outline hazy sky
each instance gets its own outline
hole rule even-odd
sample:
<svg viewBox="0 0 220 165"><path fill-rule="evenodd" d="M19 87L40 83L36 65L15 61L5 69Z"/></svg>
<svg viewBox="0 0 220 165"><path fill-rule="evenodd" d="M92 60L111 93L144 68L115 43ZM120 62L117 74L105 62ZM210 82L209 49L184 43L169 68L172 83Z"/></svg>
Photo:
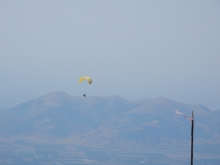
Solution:
<svg viewBox="0 0 220 165"><path fill-rule="evenodd" d="M14 1L0 0L0 108L10 106L59 90L63 91L71 95L80 96L85 92L90 96L101 96L118 95L129 100L135 100L158 97L160 96L181 102L192 104L201 104L213 110L220 108L220 1L216 0L194 1L190 0L180 1L169 0L165 1L154 0L150 1L146 0L86 0L62 0ZM93 79L92 85L78 83L79 76L90 75Z"/></svg>

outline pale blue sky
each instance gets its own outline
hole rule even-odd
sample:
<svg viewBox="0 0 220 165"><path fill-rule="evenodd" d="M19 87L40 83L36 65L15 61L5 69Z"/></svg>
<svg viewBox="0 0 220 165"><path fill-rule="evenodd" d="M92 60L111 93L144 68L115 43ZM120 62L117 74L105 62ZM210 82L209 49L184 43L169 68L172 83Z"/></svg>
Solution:
<svg viewBox="0 0 220 165"><path fill-rule="evenodd" d="M81 96L85 89L88 96L101 96L118 95L129 100L135 100L158 97L160 96L181 102L192 104L201 104L214 110L220 108L220 1L215 0L197 1L187 0L183 1L131 0L113 0L109 1L101 0L88 1L83 0L77 1L68 0L64 1L53 0L25 1L13 1L1 0L0 6L0 108L10 106L59 90L66 92L71 95ZM78 77L89 74L93 79L93 83L90 87L86 84L78 85Z"/></svg>

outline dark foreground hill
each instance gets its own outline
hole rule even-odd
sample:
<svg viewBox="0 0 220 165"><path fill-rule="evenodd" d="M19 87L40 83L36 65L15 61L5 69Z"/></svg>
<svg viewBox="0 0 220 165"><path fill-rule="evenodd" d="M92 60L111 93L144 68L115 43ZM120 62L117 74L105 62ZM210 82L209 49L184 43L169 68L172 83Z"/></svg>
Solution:
<svg viewBox="0 0 220 165"><path fill-rule="evenodd" d="M98 97L74 97L62 92L58 91L41 97L37 99L29 101L12 108L0 111L0 138L1 142L11 142L19 140L41 143L49 142L58 143L64 143L73 145L102 148L115 149L142 150L153 147L154 148L167 149L188 148L190 143L190 133L191 125L190 121L185 119L182 115L175 114L175 110L179 110L190 117L193 110L195 117L195 122L194 143L197 145L220 144L220 110L212 112L207 108L201 105L190 105L173 101L162 97L137 101L128 101L118 96Z"/></svg>

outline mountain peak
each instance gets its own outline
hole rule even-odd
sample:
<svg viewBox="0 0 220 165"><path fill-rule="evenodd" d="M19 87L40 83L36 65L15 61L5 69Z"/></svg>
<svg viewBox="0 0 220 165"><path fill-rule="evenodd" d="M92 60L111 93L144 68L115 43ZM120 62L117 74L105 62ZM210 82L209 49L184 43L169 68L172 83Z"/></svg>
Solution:
<svg viewBox="0 0 220 165"><path fill-rule="evenodd" d="M81 135L85 136L84 140L88 139L88 144L99 145L99 140L105 138L109 143L114 142L113 139L119 142L125 141L127 144L134 140L138 147L146 143L151 144L156 141L160 144L173 144L173 139L183 142L188 139L188 135L184 131L189 129L188 124L182 116L174 114L176 109L190 117L191 112L194 111L196 118L196 128L197 132L195 138L197 138L197 143L202 141L198 139L201 139L205 141L211 140L215 141L220 136L219 123L219 113L208 112L206 107L199 105L190 105L174 101L161 97L139 101L128 101L118 96L110 96L100 97L96 96L90 97L74 97L62 91L56 91L30 101L19 105L13 108L4 110L1 111L0 120L0 134L13 138L15 135L24 139L31 137L33 141L40 141L40 138L36 138L38 134L42 136L41 140L50 139L50 137L59 140L60 137L64 141L67 139L74 136L77 140L73 143L77 144L81 143ZM94 142L92 137L96 137ZM142 140L147 138L147 141ZM212 134L209 132L215 132Z"/></svg>
<svg viewBox="0 0 220 165"><path fill-rule="evenodd" d="M14 108L31 107L35 107L35 109L41 107L64 105L66 101L68 101L72 99L72 97L66 93L61 91L55 91L40 97L36 99L30 100L21 104L18 105ZM11 109L13 109L12 107Z"/></svg>
<svg viewBox="0 0 220 165"><path fill-rule="evenodd" d="M72 97L70 95L65 92L61 91L57 90L59 91L55 91L50 93L43 96L41 97Z"/></svg>
<svg viewBox="0 0 220 165"><path fill-rule="evenodd" d="M42 99L45 101L51 101L56 102L60 103L58 102L63 102L63 101L71 99L71 96L68 94L64 92L60 91L57 91L50 93L39 98Z"/></svg>

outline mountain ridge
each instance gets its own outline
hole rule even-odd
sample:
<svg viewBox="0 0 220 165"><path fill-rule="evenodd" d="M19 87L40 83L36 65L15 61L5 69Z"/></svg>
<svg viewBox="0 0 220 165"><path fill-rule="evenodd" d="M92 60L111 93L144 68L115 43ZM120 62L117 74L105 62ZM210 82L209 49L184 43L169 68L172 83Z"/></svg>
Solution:
<svg viewBox="0 0 220 165"><path fill-rule="evenodd" d="M220 130L218 126L220 123L219 118L220 110L214 113L207 108L201 105L190 105L178 102L161 97L153 99L147 99L139 101L129 101L117 96L110 96L100 97L96 96L86 97L79 97L73 96L61 91L55 91L33 100L23 103L11 108L0 111L0 139L4 139L3 137L10 139L23 139L40 142L53 140L55 142L70 142L78 145L106 147L110 147L122 146L128 149L133 149L134 146L139 149L148 146L166 147L170 146L177 147L186 143L190 138L190 122L181 115L174 114L176 109L190 117L192 110L195 112L195 144L208 144L210 143L219 144Z"/></svg>

